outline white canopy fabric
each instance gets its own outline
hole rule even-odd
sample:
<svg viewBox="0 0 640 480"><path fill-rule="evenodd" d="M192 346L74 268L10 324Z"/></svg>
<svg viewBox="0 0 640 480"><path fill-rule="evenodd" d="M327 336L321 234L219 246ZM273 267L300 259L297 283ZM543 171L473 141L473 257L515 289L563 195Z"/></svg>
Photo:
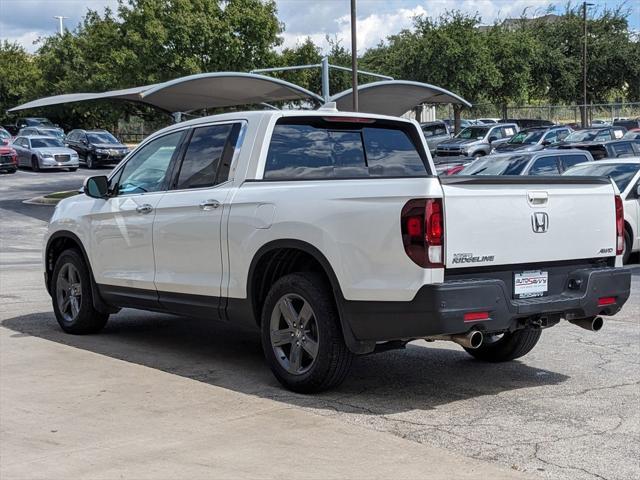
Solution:
<svg viewBox="0 0 640 480"><path fill-rule="evenodd" d="M467 107L472 107L471 103L451 92L436 86L419 82L400 80L390 80L364 84L358 87L358 96L359 110L362 112L395 116L400 116L420 104L456 104ZM347 111L352 110L352 88L332 96L330 101L336 102L338 110Z"/></svg>
<svg viewBox="0 0 640 480"><path fill-rule="evenodd" d="M6 111L11 112L63 104L84 101L104 99L115 99L122 100L139 101L139 97L140 93L154 86L150 86L136 87L128 89L112 91L100 93L87 93L65 94L41 98L12 108Z"/></svg>
<svg viewBox="0 0 640 480"><path fill-rule="evenodd" d="M290 82L262 75L237 72L216 72L187 76L159 84L99 93L88 93L66 94L42 98L11 108L8 113L23 110L83 101L108 99L140 102L154 106L169 112L185 112L207 108L215 108L282 101L301 100L311 100L322 103L322 97Z"/></svg>

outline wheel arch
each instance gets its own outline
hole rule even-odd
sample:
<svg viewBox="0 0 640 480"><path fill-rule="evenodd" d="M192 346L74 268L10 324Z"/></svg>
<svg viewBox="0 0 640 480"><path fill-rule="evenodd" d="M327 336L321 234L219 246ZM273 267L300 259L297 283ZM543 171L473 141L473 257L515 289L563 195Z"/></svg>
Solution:
<svg viewBox="0 0 640 480"><path fill-rule="evenodd" d="M64 230L54 232L49 238L45 250L45 279L47 292L52 295L52 279L56 261L65 250L72 249L79 251L88 269L90 278L94 308L99 311L105 313L114 313L119 310L110 306L103 300L98 289L86 249L78 236L72 232Z"/></svg>
<svg viewBox="0 0 640 480"><path fill-rule="evenodd" d="M297 271L316 271L324 276L330 285L339 316L343 335L348 348L355 353L366 353L372 350L373 346L357 341L343 312L344 297L336 273L325 255L316 247L305 241L294 239L278 239L270 242L262 246L255 254L250 265L247 278L247 298L255 323L259 325L260 321L262 305L271 286L279 278L287 274Z"/></svg>

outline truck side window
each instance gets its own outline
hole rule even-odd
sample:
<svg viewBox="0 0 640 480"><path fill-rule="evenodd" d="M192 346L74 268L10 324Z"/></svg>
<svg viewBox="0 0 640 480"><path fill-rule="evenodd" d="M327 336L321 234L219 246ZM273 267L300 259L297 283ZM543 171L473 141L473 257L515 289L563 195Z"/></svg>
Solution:
<svg viewBox="0 0 640 480"><path fill-rule="evenodd" d="M534 163L528 173L530 175L557 175L560 173L558 169L557 161L557 157L553 156L545 156L547 157L538 158Z"/></svg>
<svg viewBox="0 0 640 480"><path fill-rule="evenodd" d="M333 125L329 122L319 122L311 123L277 124L274 129L266 161L264 179L312 179L396 176L407 177L428 175L424 161L408 133L399 128L374 127L346 124Z"/></svg>
<svg viewBox="0 0 640 480"><path fill-rule="evenodd" d="M634 154L631 144L625 142L621 142L612 146L615 157L618 157L633 156Z"/></svg>
<svg viewBox="0 0 640 480"><path fill-rule="evenodd" d="M588 158L584 155L577 154L573 155L565 155L559 156L563 166L563 171L577 164L588 161Z"/></svg>
<svg viewBox="0 0 640 480"><path fill-rule="evenodd" d="M185 189L210 187L215 185L218 168L232 127L231 123L197 128L193 132L180 169L176 189L180 190Z"/></svg>

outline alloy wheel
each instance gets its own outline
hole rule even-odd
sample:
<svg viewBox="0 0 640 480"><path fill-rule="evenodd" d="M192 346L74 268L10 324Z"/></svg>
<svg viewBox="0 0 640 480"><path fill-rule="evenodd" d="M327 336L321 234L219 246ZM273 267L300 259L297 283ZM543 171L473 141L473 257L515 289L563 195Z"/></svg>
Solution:
<svg viewBox="0 0 640 480"><path fill-rule="evenodd" d="M70 323L77 319L80 309L82 298L82 285L79 273L75 266L70 263L66 263L59 272L56 285L56 296L59 310L65 321Z"/></svg>
<svg viewBox="0 0 640 480"><path fill-rule="evenodd" d="M270 333L271 345L276 358L281 366L291 374L300 375L309 371L315 361L318 354L319 337L316 318L313 309L305 299L296 294L286 294L280 298L272 312L270 322Z"/></svg>

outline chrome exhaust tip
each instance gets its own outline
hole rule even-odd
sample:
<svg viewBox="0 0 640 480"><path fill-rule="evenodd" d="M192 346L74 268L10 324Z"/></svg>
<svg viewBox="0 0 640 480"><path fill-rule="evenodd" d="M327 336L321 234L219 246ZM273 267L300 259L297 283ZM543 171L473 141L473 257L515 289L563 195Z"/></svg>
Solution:
<svg viewBox="0 0 640 480"><path fill-rule="evenodd" d="M481 331L477 330L473 330L468 332L464 334L448 335L435 336L426 338L426 340L430 341L441 340L447 341L451 341L460 345L465 348L471 349L475 349L481 346L483 342L483 335Z"/></svg>
<svg viewBox="0 0 640 480"><path fill-rule="evenodd" d="M475 349L481 346L483 342L483 335L481 331L477 330L473 330L465 334L459 335L452 335L451 338L452 341L466 348Z"/></svg>
<svg viewBox="0 0 640 480"><path fill-rule="evenodd" d="M604 324L604 320L600 316L591 317L580 319L575 319L569 320L569 322L584 329L595 332L601 330Z"/></svg>

